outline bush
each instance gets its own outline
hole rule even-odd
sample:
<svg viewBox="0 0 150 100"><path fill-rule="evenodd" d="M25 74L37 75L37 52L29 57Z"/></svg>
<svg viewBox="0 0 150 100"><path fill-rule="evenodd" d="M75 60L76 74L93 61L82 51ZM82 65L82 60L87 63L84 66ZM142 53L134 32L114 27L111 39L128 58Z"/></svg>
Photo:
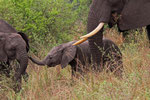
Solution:
<svg viewBox="0 0 150 100"><path fill-rule="evenodd" d="M29 36L30 40L30 44L35 45L40 44L48 46L53 46L60 43L65 42L72 40L73 34L72 30L75 26L75 22L78 20L82 20L85 22L90 1L88 0L74 0L71 4L70 0L0 0L0 18L5 20L9 23L14 27L15 27L17 31L21 31L25 33Z"/></svg>

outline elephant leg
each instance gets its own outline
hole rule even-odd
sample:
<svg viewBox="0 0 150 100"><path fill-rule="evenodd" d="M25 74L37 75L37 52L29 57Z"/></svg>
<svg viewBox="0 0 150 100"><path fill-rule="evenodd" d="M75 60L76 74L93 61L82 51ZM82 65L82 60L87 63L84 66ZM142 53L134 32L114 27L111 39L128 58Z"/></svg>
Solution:
<svg viewBox="0 0 150 100"><path fill-rule="evenodd" d="M69 64L71 65L72 77L72 79L75 75L76 71L76 66L77 64L75 60L71 61Z"/></svg>
<svg viewBox="0 0 150 100"><path fill-rule="evenodd" d="M78 78L79 74L78 76L77 72L81 75L83 76L83 68L81 66L83 65L78 64L78 61L77 63L74 59L73 61L69 63L71 65L72 75L72 80L74 77Z"/></svg>
<svg viewBox="0 0 150 100"><path fill-rule="evenodd" d="M94 69L101 71L103 69L102 66L103 68L102 63L102 50L103 44L102 40L103 36L103 30L104 29L100 30L97 34L93 36L88 39L89 43L90 50L92 55L92 63L94 64L93 68L94 66ZM88 33L94 30L97 26L99 24L97 20L90 18L88 20L87 29Z"/></svg>
<svg viewBox="0 0 150 100"><path fill-rule="evenodd" d="M114 75L119 78L122 79L123 77L123 62L119 60L118 59L117 64L113 65L115 66L115 70L112 71L114 71Z"/></svg>
<svg viewBox="0 0 150 100"><path fill-rule="evenodd" d="M4 74L8 77L10 77L11 66L6 62L1 62L0 66L0 70L2 74Z"/></svg>
<svg viewBox="0 0 150 100"><path fill-rule="evenodd" d="M103 65L105 68L107 73L110 72L112 72L115 76L116 77L120 79L121 79L123 75L122 76L123 70L123 66L122 61L118 60L113 60L116 58L113 58L113 59L109 57L105 57L104 60Z"/></svg>
<svg viewBox="0 0 150 100"><path fill-rule="evenodd" d="M109 60L111 61L108 63L108 67L110 68L107 68L111 70L110 71L114 73L115 76L121 79L123 75L122 76L123 72L123 61L122 63L121 59L116 59L114 58ZM113 62L113 60L114 60L114 61Z"/></svg>
<svg viewBox="0 0 150 100"><path fill-rule="evenodd" d="M29 77L28 73L25 71L22 75L23 78L25 82L27 82ZM16 62L15 63L15 69L16 67L15 71L16 71L20 68L20 64Z"/></svg>
<svg viewBox="0 0 150 100"><path fill-rule="evenodd" d="M17 81L15 80L14 79L13 85L13 89L16 93L20 92L21 88L21 85L22 81L21 76L20 78L19 76Z"/></svg>
<svg viewBox="0 0 150 100"><path fill-rule="evenodd" d="M13 86L14 87L12 87L16 94L17 93L21 90L21 76L20 78L19 76L17 81L15 78L14 76L12 80L13 80L13 84L12 82ZM17 71L18 70L20 66L18 62L14 61L12 61L10 65L13 71L14 70L16 73ZM15 74L15 73L14 72L14 74Z"/></svg>
<svg viewBox="0 0 150 100"><path fill-rule="evenodd" d="M84 76L83 68L81 66L83 65L79 65L75 64L77 65L71 66L72 72L72 80L73 78L73 77L78 78L80 77L78 76Z"/></svg>
<svg viewBox="0 0 150 100"><path fill-rule="evenodd" d="M6 69L7 77L10 77L10 71L12 71L12 66L11 66L9 61L6 62L6 66L7 68Z"/></svg>
<svg viewBox="0 0 150 100"><path fill-rule="evenodd" d="M148 35L149 42L150 44L150 25L149 25L146 27L147 31L147 37Z"/></svg>
<svg viewBox="0 0 150 100"><path fill-rule="evenodd" d="M5 66L2 61L1 63L0 61L0 74L4 74L5 73L4 70Z"/></svg>

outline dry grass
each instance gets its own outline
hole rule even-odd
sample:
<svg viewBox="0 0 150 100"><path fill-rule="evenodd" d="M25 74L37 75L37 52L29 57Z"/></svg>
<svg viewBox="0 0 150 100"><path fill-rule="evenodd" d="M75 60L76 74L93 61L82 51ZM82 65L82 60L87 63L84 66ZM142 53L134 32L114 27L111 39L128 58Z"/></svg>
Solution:
<svg viewBox="0 0 150 100"><path fill-rule="evenodd" d="M122 37L114 30L106 30L107 34L105 36L112 39L116 43L121 46L120 47L123 55L124 71L124 75L122 80L119 80L112 75L113 74L108 74L104 72L100 73L95 73L89 72L84 78L74 79L71 78L71 73L70 66L69 66L64 69L60 69L60 66L59 66L52 68L41 67L34 64L30 62L27 70L29 74L29 79L28 83L23 82L22 84L23 89L20 93L16 94L9 88L8 88L6 84L7 89L5 90L0 89L0 96L1 100L150 100L150 50L147 38L146 39L145 29L142 34L141 32L139 35L134 35L134 39L137 39L133 41L133 35L131 34L128 38L128 42L122 40Z"/></svg>

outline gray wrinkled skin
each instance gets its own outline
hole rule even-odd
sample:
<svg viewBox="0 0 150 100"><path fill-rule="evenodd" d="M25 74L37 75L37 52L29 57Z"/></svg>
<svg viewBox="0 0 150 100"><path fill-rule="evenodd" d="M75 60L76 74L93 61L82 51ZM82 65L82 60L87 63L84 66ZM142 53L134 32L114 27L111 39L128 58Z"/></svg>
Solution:
<svg viewBox="0 0 150 100"><path fill-rule="evenodd" d="M95 29L98 25L99 23L103 22L107 24L111 27L113 27L116 23L118 28L121 31L125 31L131 29L139 28L140 27L147 26L147 31L149 39L150 39L150 17L150 1L148 0L92 0L92 5L91 3L90 10L88 15L87 28L87 32L89 33ZM97 68L101 68L103 67L101 62L103 62L102 60L102 56L103 52L99 51L99 49L98 47L102 48L103 46L102 40L103 38L103 29L102 29L95 35L89 38L88 37L89 45L92 55L92 57L94 61L95 66L97 66Z"/></svg>

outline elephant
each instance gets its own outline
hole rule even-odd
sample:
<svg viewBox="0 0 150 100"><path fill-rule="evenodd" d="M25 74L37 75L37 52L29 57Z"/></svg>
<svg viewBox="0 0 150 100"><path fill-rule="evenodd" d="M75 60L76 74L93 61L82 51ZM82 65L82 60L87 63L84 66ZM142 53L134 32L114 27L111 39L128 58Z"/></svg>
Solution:
<svg viewBox="0 0 150 100"><path fill-rule="evenodd" d="M1 66L0 71L6 71L8 77L11 69L12 71L12 67L10 63L16 59L20 66L17 65L15 69L15 73L13 77L13 79L14 83L18 83L13 87L15 91L15 92L19 92L21 88L21 77L22 75L26 82L28 78L28 75L26 71L26 70L28 63L28 57L29 45L29 41L27 35L21 32L17 32L14 28L5 21L1 19L0 20L0 51L0 63L1 61L0 68Z"/></svg>
<svg viewBox="0 0 150 100"><path fill-rule="evenodd" d="M61 68L65 68L68 64L71 65L72 75L73 76L75 76L75 72L79 72L82 76L83 70L90 68L93 70L98 71L98 72L103 70L96 69L96 67L93 67L92 64L92 58L89 46L89 42L87 41L77 46L75 46L71 45L77 41L72 41L70 42L64 43L60 45L53 48L52 49L45 58L41 61L35 59L31 57L28 58L33 62L39 65L46 65L49 67L53 67L60 64L61 66ZM122 77L123 67L122 59L122 55L120 50L116 44L110 40L105 38L106 39L103 39L104 46L103 50L105 51L103 55L103 65L106 66L109 71L114 72L115 76L120 77Z"/></svg>
<svg viewBox="0 0 150 100"><path fill-rule="evenodd" d="M104 27L102 27L106 24L108 24L109 27L114 27L112 26L117 25L119 31L126 31L132 29L140 28L141 27L146 26L148 37L150 41L150 1L148 0L92 0L92 4L91 4L88 16L87 26L87 30L88 34L85 35L80 37L82 39L73 44L73 45L77 45L87 40L88 40L94 63L96 66L102 68L101 64L102 60L102 51L98 51L100 50L98 49L103 47L103 35Z"/></svg>

